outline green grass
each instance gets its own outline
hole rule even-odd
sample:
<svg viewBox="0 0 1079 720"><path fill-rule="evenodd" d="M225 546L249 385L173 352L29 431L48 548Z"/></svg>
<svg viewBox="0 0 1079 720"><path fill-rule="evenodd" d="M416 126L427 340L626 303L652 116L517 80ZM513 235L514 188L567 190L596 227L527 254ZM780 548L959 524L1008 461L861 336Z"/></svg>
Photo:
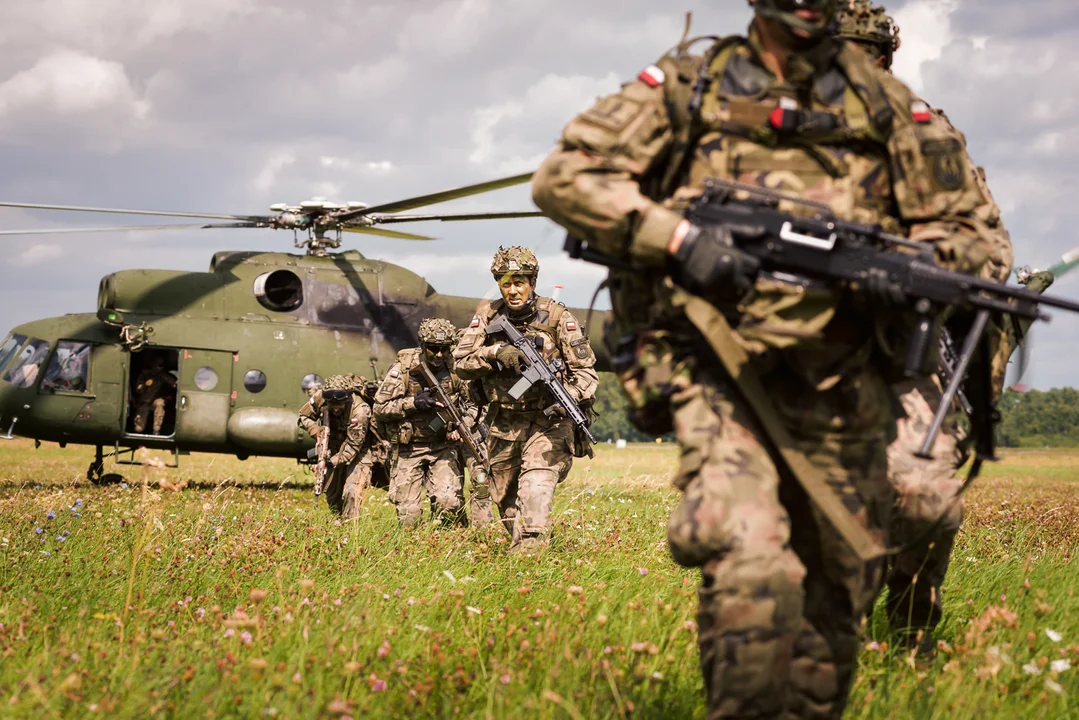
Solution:
<svg viewBox="0 0 1079 720"><path fill-rule="evenodd" d="M665 520L677 497L665 480L675 457L673 447L601 448L594 461L579 462L555 499L556 536L550 552L535 558L509 555L501 532L438 529L399 532L384 491L370 493L360 522L337 523L309 492L310 477L290 461L193 456L178 470L123 468L129 486L93 487L81 477L89 458L84 451L11 442L0 446L0 717L149 717L362 717L591 718L704 716L694 628L696 574L673 565L665 546ZM970 493L968 518L946 588L942 649L932 663L915 663L889 646L880 611L869 624L849 717L979 717L1079 717L1079 608L1071 559L1079 545L1079 453L1025 452L1009 455ZM1069 660L1073 668L1054 672L1051 662Z"/></svg>

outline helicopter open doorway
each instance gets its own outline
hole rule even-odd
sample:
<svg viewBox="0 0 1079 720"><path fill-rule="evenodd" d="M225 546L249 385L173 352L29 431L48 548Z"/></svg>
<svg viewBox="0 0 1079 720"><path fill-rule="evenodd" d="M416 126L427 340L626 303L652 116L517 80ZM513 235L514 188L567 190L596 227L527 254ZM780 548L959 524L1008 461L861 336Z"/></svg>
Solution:
<svg viewBox="0 0 1079 720"><path fill-rule="evenodd" d="M179 350L167 348L154 348L131 354L131 369L129 377L128 408L126 424L126 436L130 438L150 438L159 439L175 437L177 413L177 392L179 361Z"/></svg>

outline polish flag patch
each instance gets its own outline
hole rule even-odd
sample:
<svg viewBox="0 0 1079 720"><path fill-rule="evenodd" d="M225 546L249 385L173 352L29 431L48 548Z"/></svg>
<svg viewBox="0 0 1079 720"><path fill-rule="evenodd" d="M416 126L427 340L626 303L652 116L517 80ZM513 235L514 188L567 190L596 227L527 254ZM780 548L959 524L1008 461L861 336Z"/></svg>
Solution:
<svg viewBox="0 0 1079 720"><path fill-rule="evenodd" d="M471 328L475 328L479 326L480 321L478 317L479 316L474 316L469 326Z"/></svg>
<svg viewBox="0 0 1079 720"><path fill-rule="evenodd" d="M569 320L571 321L567 321L566 327L568 331L573 331L577 329L577 325L575 321Z"/></svg>
<svg viewBox="0 0 1079 720"><path fill-rule="evenodd" d="M390 371L390 376L395 378L400 376L399 375L399 369L395 368Z"/></svg>
<svg viewBox="0 0 1079 720"><path fill-rule="evenodd" d="M653 88L663 84L665 78L665 74L660 68L655 65L650 65L639 73L638 79Z"/></svg>
<svg viewBox="0 0 1079 720"><path fill-rule="evenodd" d="M916 123L923 124L929 123L931 120L931 109L925 102L917 101L911 104L911 114L912 118Z"/></svg>

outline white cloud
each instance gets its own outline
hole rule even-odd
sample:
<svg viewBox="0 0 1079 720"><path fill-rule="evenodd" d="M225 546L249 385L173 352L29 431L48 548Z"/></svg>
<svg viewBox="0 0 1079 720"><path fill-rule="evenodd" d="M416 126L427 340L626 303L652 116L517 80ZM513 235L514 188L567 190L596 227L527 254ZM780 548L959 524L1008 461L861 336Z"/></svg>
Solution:
<svg viewBox="0 0 1079 720"><path fill-rule="evenodd" d="M290 166L294 165L296 161L296 154L291 150L283 150L274 154L267 160L262 168L255 177L254 186L258 189L264 191L271 190L274 186L281 171ZM323 157L323 162L327 159Z"/></svg>
<svg viewBox="0 0 1079 720"><path fill-rule="evenodd" d="M31 245L17 255L11 262L13 266L24 268L46 263L61 257L63 254L62 246L50 244Z"/></svg>
<svg viewBox="0 0 1079 720"><path fill-rule="evenodd" d="M105 112L123 119L141 120L149 113L150 105L136 94L122 64L70 50L61 50L44 57L30 68L15 74L0 85L0 118L11 118L23 113L49 113L84 122L90 114Z"/></svg>
<svg viewBox="0 0 1079 720"><path fill-rule="evenodd" d="M959 6L958 0L913 0L894 13L894 20L900 28L901 47L894 58L893 71L918 94L925 90L921 70L923 64L940 58L943 50L954 38L951 22L951 15Z"/></svg>

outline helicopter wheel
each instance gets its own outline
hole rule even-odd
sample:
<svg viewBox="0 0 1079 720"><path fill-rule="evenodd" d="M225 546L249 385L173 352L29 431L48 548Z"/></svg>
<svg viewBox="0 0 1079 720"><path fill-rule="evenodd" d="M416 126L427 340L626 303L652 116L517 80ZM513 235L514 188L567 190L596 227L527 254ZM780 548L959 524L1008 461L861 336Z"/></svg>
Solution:
<svg viewBox="0 0 1079 720"><path fill-rule="evenodd" d="M107 473L102 475L96 484L101 485L107 485L118 484L124 481L124 476L117 473Z"/></svg>

